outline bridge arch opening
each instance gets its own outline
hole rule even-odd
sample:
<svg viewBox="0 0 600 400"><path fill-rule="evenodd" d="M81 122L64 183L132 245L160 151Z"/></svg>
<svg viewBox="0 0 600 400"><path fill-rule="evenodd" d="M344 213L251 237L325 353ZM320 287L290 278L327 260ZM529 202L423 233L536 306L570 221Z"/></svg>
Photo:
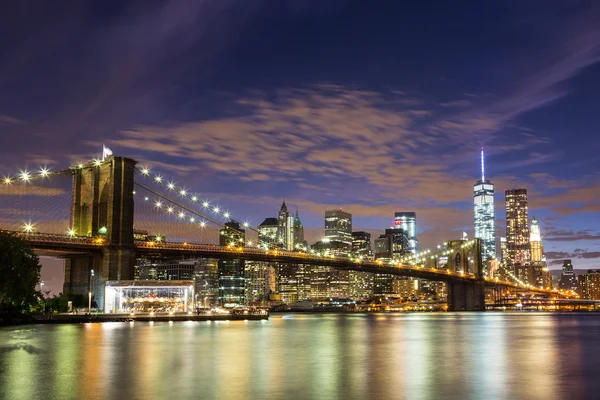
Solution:
<svg viewBox="0 0 600 400"><path fill-rule="evenodd" d="M455 271L459 271L459 273L462 269L462 260L461 255L460 253L456 253L454 257L454 261L453 270Z"/></svg>

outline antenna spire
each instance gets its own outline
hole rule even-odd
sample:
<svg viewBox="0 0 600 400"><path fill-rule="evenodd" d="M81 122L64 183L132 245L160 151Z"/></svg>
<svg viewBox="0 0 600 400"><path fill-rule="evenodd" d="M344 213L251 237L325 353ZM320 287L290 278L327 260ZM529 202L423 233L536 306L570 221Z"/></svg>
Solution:
<svg viewBox="0 0 600 400"><path fill-rule="evenodd" d="M484 160L484 149L482 145L481 150L481 179L483 183L485 181L485 177Z"/></svg>

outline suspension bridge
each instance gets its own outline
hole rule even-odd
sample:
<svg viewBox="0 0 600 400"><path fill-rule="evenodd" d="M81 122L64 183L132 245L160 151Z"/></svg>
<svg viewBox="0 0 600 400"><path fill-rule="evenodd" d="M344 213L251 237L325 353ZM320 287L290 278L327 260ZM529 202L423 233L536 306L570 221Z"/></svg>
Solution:
<svg viewBox="0 0 600 400"><path fill-rule="evenodd" d="M125 157L109 156L54 171L44 168L34 171L23 170L4 177L0 186L0 229L12 232L25 239L41 254L51 254L65 259L65 291L87 293L90 270L95 271L97 299L102 303L105 281L133 280L135 257L151 254L170 256L188 255L198 257L325 266L333 268L419 278L447 282L449 310L485 310L485 289L501 290L506 289L523 290L554 296L568 296L565 292L525 284L512 276L503 280L487 276L481 257L481 244L478 239L449 241L436 250L426 250L390 261L371 261L352 255L336 256L308 249L282 250L273 237L263 235L248 221L240 222L226 210L188 189L145 167L138 167L135 160ZM440 265L441 258L449 260L446 264Z"/></svg>

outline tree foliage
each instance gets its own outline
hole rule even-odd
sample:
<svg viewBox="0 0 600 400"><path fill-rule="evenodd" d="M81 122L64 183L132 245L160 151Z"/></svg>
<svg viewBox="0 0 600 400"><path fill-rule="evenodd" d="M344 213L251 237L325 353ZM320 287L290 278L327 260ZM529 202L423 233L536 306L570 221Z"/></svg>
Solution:
<svg viewBox="0 0 600 400"><path fill-rule="evenodd" d="M0 231L0 312L10 312L27 310L38 301L40 294L36 289L40 276L41 266L39 262L39 258L27 242L12 233Z"/></svg>

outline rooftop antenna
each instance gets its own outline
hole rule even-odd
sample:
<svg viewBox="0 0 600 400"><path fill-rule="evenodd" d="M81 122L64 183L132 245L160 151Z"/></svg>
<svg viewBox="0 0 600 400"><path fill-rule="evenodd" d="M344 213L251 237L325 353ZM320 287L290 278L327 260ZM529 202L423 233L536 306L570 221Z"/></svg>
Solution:
<svg viewBox="0 0 600 400"><path fill-rule="evenodd" d="M481 150L481 178L482 182L486 181L485 180L485 176L484 161L484 149L482 145Z"/></svg>

